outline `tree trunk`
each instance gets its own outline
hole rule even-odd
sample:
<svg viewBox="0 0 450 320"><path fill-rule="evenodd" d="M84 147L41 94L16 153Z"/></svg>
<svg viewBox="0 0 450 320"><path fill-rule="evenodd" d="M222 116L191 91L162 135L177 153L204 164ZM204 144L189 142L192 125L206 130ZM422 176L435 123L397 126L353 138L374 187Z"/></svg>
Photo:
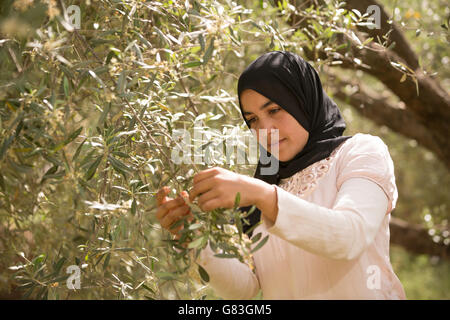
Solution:
<svg viewBox="0 0 450 320"><path fill-rule="evenodd" d="M394 23L386 24L389 18L381 4L375 0L347 0L345 7L349 10L356 9L364 15L369 5L375 5L380 8L381 18L381 29L371 29L359 27L358 37L363 41L370 36L379 39L389 32L389 37L386 43L387 47L395 41L395 45L389 50L374 42L367 44L368 48L358 49L354 40L348 38L340 37L343 45L349 41L352 45L350 49L350 56L346 55L348 49L344 48L339 51L343 63L338 67L355 70L361 70L376 78L404 103L403 120L413 120L407 125L412 127L416 125L425 129L411 134L413 130L398 132L408 137L414 139L421 145L435 154L450 171L450 140L448 136L450 129L450 96L440 85L438 81L429 76L427 72L420 67L417 56L411 48L400 29ZM327 59L328 55L323 51L312 51L304 47L305 56L310 60L316 60L316 58ZM291 16L290 23L293 27L299 29L308 27L307 21L303 18L298 16ZM304 8L312 4L319 5L322 1L302 0L290 0L291 4L299 8ZM391 63L401 63L409 68L413 73L401 81L405 74ZM394 113L387 105L382 107L384 113ZM361 63L355 63L354 58L360 59Z"/></svg>
<svg viewBox="0 0 450 320"><path fill-rule="evenodd" d="M443 259L449 260L450 256L450 246L446 245L442 242L436 243L432 240L428 233L427 229L419 225L415 225L394 217L391 217L390 226L390 240L391 244L399 245L410 252L417 254L426 254L432 256L437 256Z"/></svg>

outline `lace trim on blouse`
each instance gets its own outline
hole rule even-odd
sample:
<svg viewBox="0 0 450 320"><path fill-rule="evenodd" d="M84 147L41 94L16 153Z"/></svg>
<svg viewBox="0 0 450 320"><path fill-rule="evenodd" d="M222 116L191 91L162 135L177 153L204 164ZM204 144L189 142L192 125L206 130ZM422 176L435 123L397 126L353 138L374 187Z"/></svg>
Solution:
<svg viewBox="0 0 450 320"><path fill-rule="evenodd" d="M344 143L340 144L328 157L314 163L290 177L280 180L279 187L287 191L300 197L308 193L313 191L316 187L319 180L328 172L330 167L331 167L332 161L335 157L338 150L342 147Z"/></svg>

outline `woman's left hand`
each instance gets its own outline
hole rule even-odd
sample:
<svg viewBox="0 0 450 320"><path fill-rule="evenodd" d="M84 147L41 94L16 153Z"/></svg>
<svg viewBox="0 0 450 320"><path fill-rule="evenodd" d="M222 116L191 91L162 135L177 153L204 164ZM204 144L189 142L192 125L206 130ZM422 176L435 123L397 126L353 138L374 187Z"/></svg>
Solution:
<svg viewBox="0 0 450 320"><path fill-rule="evenodd" d="M240 200L239 205L240 207L252 205L257 205L258 198L257 197L261 192L264 187L261 183L262 181L243 175L218 167L207 169L196 174L193 179L194 186L189 193L189 197L192 202L198 195L198 206L204 211L210 211L219 208L233 208L237 193L240 192Z"/></svg>

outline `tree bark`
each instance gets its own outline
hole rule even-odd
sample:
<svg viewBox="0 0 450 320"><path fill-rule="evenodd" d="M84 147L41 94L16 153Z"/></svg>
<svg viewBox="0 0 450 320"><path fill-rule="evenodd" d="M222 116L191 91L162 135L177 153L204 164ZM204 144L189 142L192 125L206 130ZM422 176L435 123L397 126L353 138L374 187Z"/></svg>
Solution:
<svg viewBox="0 0 450 320"><path fill-rule="evenodd" d="M349 94L340 89L337 89L334 93L334 97L352 106L354 110L362 116L367 118L373 121L380 126L385 126L407 138L422 141L422 145L435 154L440 150L440 146L429 131L427 126L424 126L409 109L396 107L385 98L378 97L375 93L371 92L361 84L352 82L348 80L343 80L334 76L332 81L336 84L336 88L345 88L347 86L357 87L357 91L353 93Z"/></svg>
<svg viewBox="0 0 450 320"><path fill-rule="evenodd" d="M422 125L428 128L429 134L423 137L416 135L415 139L424 147L429 148L430 144L426 142L431 135L439 149L430 149L446 166L450 171L450 140L447 138L450 131L450 96L434 80L427 76L420 70L415 71L419 91L419 95L417 95L415 80L409 77L404 81L400 83L403 73L396 69L391 65L391 61L399 61L395 54L387 51L382 53L369 50L363 48L357 56L366 64L371 66L370 70L360 65L356 67L375 77L379 80L404 103L406 107ZM349 62L345 63L341 66L355 70L355 66L351 66Z"/></svg>
<svg viewBox="0 0 450 320"><path fill-rule="evenodd" d="M408 251L417 254L426 254L432 256L437 256L448 261L450 257L450 246L441 242L437 243L432 240L428 233L427 229L419 225L409 223L403 220L391 216L390 225L390 240L391 244L399 245Z"/></svg>
<svg viewBox="0 0 450 320"><path fill-rule="evenodd" d="M389 18L381 4L375 0L346 0L346 9L358 9L363 15L371 4L380 7L381 19L381 29L371 29L359 27L364 33L360 32L358 36L362 41L369 36L380 39L387 33L390 33L385 45L389 46L395 41L395 46L388 49L374 42L370 43L363 49L358 49L355 41L350 38L340 37L342 44L351 43L350 49L343 48L338 52L343 63L338 67L355 70L361 70L379 80L395 95L405 104L405 109L411 114L408 119L414 119L412 123L407 123L408 126L419 125L427 130L421 130L424 134L407 135L432 152L443 162L450 171L450 140L448 136L450 129L450 96L440 85L438 81L429 76L427 72L421 68L416 55L400 30L393 21L390 25L387 22ZM307 48L303 47L306 58L312 60L329 58L327 53L323 51L312 51ZM295 29L307 28L308 24L304 17L297 16L291 16L289 22ZM299 8L305 8L312 4L318 6L324 2L317 0L290 0L291 4ZM404 79L404 73L391 63L401 63L411 69L411 74ZM362 63L355 63L354 58L358 58Z"/></svg>

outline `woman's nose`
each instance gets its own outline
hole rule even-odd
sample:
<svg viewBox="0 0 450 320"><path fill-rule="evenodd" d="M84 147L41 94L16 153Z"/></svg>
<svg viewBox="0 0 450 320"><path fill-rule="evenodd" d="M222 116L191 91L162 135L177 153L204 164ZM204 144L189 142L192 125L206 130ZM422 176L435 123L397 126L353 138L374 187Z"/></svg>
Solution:
<svg viewBox="0 0 450 320"><path fill-rule="evenodd" d="M269 144L272 139L271 138L276 136L277 133L278 135L278 129L276 125L270 120L260 121L260 125L258 128L258 136L260 141L265 140L266 140Z"/></svg>

